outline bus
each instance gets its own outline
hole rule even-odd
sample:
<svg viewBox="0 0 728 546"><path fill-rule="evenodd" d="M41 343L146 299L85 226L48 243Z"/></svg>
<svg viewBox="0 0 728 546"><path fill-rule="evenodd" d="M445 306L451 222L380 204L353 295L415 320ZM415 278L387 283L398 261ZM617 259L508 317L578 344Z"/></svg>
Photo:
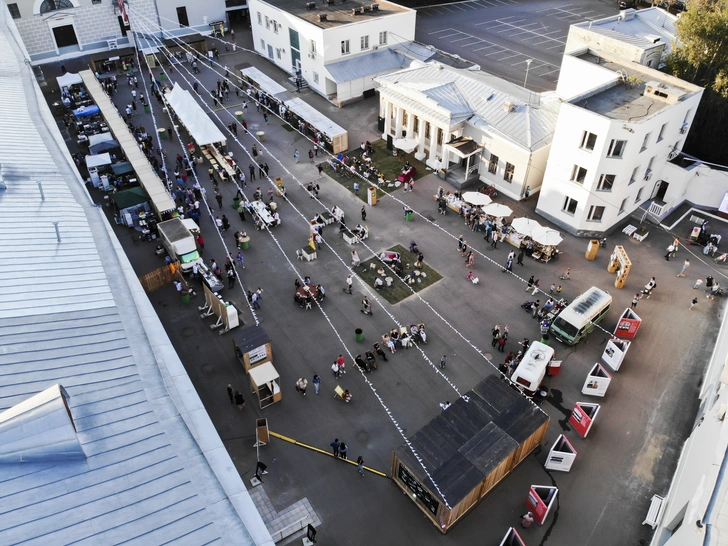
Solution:
<svg viewBox="0 0 728 546"><path fill-rule="evenodd" d="M553 358L555 353L551 347L540 342L535 341L531 343L511 377L511 381L525 394L530 397L533 397L545 376L549 365Z"/></svg>
<svg viewBox="0 0 728 546"><path fill-rule="evenodd" d="M591 332L609 311L612 301L611 295L607 292L596 287L592 287L579 296L569 305L560 312L551 324L549 331L561 342L571 346L576 344Z"/></svg>

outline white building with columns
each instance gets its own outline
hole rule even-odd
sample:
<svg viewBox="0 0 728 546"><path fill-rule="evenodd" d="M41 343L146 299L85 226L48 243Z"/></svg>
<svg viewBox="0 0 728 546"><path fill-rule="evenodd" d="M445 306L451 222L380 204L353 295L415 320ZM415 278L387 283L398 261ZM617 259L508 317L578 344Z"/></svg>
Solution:
<svg viewBox="0 0 728 546"><path fill-rule="evenodd" d="M298 72L311 89L338 105L374 94L373 78L409 65L411 59L405 54L413 52L416 58L429 58L434 52L410 42L414 40L416 11L387 1L363 0L321 0L310 2L303 0L248 1L255 50L289 74L294 75ZM403 43L408 45L408 51L396 47Z"/></svg>
<svg viewBox="0 0 728 546"><path fill-rule="evenodd" d="M435 170L443 171L449 181L458 188L463 188L479 180L496 186L498 190L516 199L520 199L528 186L534 193L540 187L561 102L556 93L532 93L519 86L483 72L457 69L436 63L416 63L412 68L376 78L375 82L380 95L380 123L383 127L383 137L398 140L394 145L415 151L415 156Z"/></svg>

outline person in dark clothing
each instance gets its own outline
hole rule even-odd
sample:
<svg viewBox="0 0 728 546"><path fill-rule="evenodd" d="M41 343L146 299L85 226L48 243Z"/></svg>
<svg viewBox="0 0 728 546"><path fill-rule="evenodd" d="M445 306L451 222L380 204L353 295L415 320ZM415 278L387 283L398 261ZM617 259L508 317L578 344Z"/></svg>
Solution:
<svg viewBox="0 0 728 546"><path fill-rule="evenodd" d="M373 347L375 351L385 362L388 361L386 354L381 348L379 344L374 342Z"/></svg>
<svg viewBox="0 0 728 546"><path fill-rule="evenodd" d="M339 441L336 437L334 441L330 443L331 448L332 446L333 456L337 458L339 457L341 443Z"/></svg>
<svg viewBox="0 0 728 546"><path fill-rule="evenodd" d="M240 411L245 407L245 402L242 394L238 391L236 391L234 397L235 403L238 407Z"/></svg>
<svg viewBox="0 0 728 546"><path fill-rule="evenodd" d="M251 163L250 165L249 163L249 168L250 178L251 180L255 180L256 179L255 174L255 166Z"/></svg>

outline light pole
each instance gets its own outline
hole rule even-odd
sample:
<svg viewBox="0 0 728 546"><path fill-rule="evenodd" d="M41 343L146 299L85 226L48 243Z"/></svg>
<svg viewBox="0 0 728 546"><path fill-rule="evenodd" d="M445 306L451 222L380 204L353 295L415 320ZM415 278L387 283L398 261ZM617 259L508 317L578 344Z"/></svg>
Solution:
<svg viewBox="0 0 728 546"><path fill-rule="evenodd" d="M526 60L527 66L524 81L524 88L526 87L528 76L529 71L531 63L532 63L533 59L528 59Z"/></svg>

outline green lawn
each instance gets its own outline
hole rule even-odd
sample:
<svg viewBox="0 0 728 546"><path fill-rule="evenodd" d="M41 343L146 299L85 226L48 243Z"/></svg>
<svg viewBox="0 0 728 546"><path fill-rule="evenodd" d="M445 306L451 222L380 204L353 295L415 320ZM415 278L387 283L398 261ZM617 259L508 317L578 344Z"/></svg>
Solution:
<svg viewBox="0 0 728 546"><path fill-rule="evenodd" d="M417 277L420 281L410 285L406 284L390 270L385 268L386 275L391 277L395 280L390 288L385 286L376 292L391 304L395 304L412 295L412 290L417 292L439 281L443 277L439 273L427 265L427 259L425 256L425 263L423 267L420 271L425 274ZM374 280L379 276L376 271L382 263L378 258L371 258L370 260L364 261L358 269L357 274L370 286L374 287ZM411 274L414 269L413 265L416 260L415 254L409 252L409 250L401 245L396 245L388 250L400 253L405 275ZM378 268L370 269L370 263L376 263Z"/></svg>
<svg viewBox="0 0 728 546"><path fill-rule="evenodd" d="M392 152L386 149L386 142L380 139L371 143L375 151L372 156L372 160L375 167L384 174L385 180L394 182L401 171L402 167L407 160L415 167L416 171L414 178L416 180L430 173L425 164L415 159L412 154L405 154L400 151L396 157ZM359 198L363 201L367 202L367 188L372 185L355 176L347 177L334 171L328 162L323 162L324 172L354 194L354 182L358 180L360 188ZM356 148L345 155L360 157L360 148ZM393 186L381 188L388 193L400 189ZM384 196L382 192L378 192L378 197ZM369 182L377 182L373 180Z"/></svg>

